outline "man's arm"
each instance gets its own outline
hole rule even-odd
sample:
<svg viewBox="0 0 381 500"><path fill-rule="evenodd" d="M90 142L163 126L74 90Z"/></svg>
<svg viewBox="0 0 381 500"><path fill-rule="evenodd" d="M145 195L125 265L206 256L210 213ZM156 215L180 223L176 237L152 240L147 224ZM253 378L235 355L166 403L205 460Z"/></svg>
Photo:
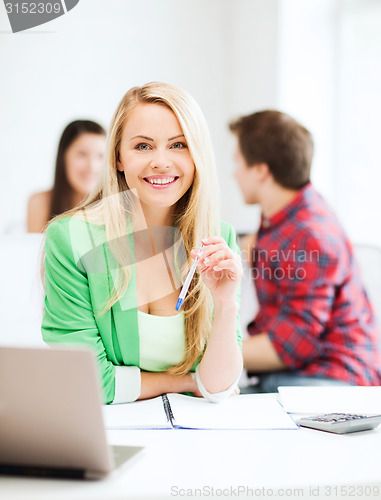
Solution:
<svg viewBox="0 0 381 500"><path fill-rule="evenodd" d="M244 362L244 366L248 372L262 372L287 370L288 366L282 361L274 347L267 333L260 333L262 334L255 335L243 341L243 345L242 349Z"/></svg>

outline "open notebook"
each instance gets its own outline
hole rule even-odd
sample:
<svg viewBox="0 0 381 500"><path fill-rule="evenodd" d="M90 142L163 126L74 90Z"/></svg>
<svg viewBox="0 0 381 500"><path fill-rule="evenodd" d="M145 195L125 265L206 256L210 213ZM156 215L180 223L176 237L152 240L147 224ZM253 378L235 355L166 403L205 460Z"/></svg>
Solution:
<svg viewBox="0 0 381 500"><path fill-rule="evenodd" d="M233 396L217 404L211 403L204 399L180 394L166 394L152 399L123 404L103 406L103 411L106 429L228 429L299 429L293 420L276 400L262 395L245 395Z"/></svg>

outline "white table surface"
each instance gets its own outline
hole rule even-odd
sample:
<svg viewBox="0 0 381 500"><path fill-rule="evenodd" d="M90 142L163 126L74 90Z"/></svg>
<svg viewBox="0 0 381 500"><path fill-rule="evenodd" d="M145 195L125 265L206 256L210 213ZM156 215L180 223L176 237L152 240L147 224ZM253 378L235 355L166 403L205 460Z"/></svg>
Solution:
<svg viewBox="0 0 381 500"><path fill-rule="evenodd" d="M375 430L343 435L338 435L302 428L298 430L230 431L164 430L120 430L107 432L110 444L145 446L142 452L101 481L80 481L0 477L0 500L77 500L81 499L104 500L174 498L209 498L265 498L276 497L306 499L318 498L333 499L349 498L374 500L381 497L381 426ZM378 487L379 494L375 495L373 490L361 490L365 485L369 488ZM195 488L204 489L204 496ZM244 488L238 493L238 486Z"/></svg>

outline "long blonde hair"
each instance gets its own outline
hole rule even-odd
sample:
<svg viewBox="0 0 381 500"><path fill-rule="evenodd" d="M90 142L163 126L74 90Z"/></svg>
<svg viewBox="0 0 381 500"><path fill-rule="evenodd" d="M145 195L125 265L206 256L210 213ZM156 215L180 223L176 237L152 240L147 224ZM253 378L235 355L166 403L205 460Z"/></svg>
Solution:
<svg viewBox="0 0 381 500"><path fill-rule="evenodd" d="M181 234L188 260L179 271L180 277L183 281L191 263L190 250L200 244L201 239L208 235L219 234L218 199L218 189L214 159L209 132L204 116L196 102L190 94L177 86L160 82L153 82L140 87L133 87L124 96L119 104L111 121L107 139L106 162L97 186L80 205L51 220L45 229L54 221L73 215L82 218L81 214L85 213L88 221L96 225L105 225L106 239L120 267L121 272L102 314L114 305L124 295L130 280L130 274L128 262L128 244L126 240L126 217L133 215L122 201L123 194L129 190L124 173L117 170L117 162L123 129L129 115L139 104L148 103L162 104L172 110L179 122L187 142L189 150L195 166L195 173L193 182L187 193L177 202L175 213L175 223ZM202 354L212 327L212 302L210 294L197 273L192 281L184 305L186 342L186 352L183 360L168 370L169 373L181 375L189 371Z"/></svg>

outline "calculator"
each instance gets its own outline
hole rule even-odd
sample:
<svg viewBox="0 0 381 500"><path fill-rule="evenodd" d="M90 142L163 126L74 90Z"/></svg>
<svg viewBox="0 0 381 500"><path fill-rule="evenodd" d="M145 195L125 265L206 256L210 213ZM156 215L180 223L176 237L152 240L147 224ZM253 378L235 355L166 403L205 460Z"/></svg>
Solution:
<svg viewBox="0 0 381 500"><path fill-rule="evenodd" d="M328 413L330 414L313 415L315 416L303 417L295 422L300 426L340 434L348 433L373 429L381 423L381 415L365 415L341 413Z"/></svg>

